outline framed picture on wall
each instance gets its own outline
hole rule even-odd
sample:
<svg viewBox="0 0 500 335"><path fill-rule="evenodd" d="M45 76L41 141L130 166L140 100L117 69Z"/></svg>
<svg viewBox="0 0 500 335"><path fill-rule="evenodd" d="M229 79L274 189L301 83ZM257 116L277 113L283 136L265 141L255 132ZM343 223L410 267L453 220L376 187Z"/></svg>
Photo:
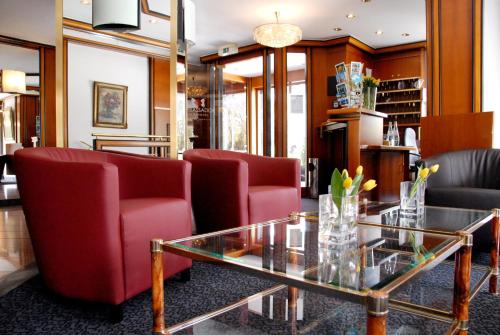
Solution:
<svg viewBox="0 0 500 335"><path fill-rule="evenodd" d="M94 82L93 122L93 127L114 128L118 128L127 129L127 98L128 88L127 86L98 82Z"/></svg>

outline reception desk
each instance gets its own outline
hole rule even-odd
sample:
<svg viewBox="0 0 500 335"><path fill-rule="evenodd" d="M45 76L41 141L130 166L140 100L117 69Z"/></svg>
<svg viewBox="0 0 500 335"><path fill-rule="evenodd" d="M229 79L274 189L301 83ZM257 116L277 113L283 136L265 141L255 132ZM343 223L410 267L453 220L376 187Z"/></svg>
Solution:
<svg viewBox="0 0 500 335"><path fill-rule="evenodd" d="M361 146L360 151L360 160L365 169L365 178L377 180L378 187L366 194L367 198L371 200L388 202L399 200L400 182L410 180L409 165L409 157L410 151L417 149L413 147L395 146L386 146L380 145L378 146Z"/></svg>
<svg viewBox="0 0 500 335"><path fill-rule="evenodd" d="M378 187L367 195L369 199L377 201L393 201L399 199L399 189L401 181L410 180L409 169L409 154L413 147L392 147L383 145L383 121L387 116L386 114L361 108L346 108L326 111L330 119L321 126L321 136L328 144L328 155L323 170L323 177L320 176L320 183L328 185L331 174L336 167L340 170L346 168L353 174L358 165L363 165L366 179L377 179ZM320 185L320 193L326 193L325 185Z"/></svg>

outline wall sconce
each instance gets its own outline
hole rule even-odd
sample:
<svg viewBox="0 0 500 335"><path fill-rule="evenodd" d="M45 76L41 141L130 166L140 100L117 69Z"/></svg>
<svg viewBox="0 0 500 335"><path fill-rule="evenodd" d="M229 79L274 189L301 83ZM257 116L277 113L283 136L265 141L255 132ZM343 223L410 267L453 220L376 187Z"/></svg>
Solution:
<svg viewBox="0 0 500 335"><path fill-rule="evenodd" d="M18 94L26 94L26 76L25 72L12 70L1 70L1 92L7 93Z"/></svg>
<svg viewBox="0 0 500 335"><path fill-rule="evenodd" d="M92 23L93 29L98 30L127 31L138 30L140 29L140 0L92 0Z"/></svg>

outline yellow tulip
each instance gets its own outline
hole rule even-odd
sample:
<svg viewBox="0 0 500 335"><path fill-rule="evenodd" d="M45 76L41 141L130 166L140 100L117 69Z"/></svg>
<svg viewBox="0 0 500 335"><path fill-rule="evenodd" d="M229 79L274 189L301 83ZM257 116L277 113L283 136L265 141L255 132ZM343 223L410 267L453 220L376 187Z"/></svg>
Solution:
<svg viewBox="0 0 500 335"><path fill-rule="evenodd" d="M349 174L347 170L345 168L342 172L342 178L344 179L349 177Z"/></svg>
<svg viewBox="0 0 500 335"><path fill-rule="evenodd" d="M439 164L434 164L436 165L431 166L430 170L432 173L436 173L439 169Z"/></svg>
<svg viewBox="0 0 500 335"><path fill-rule="evenodd" d="M429 168L425 168L420 171L420 176L422 179L426 179L428 176L430 171Z"/></svg>
<svg viewBox="0 0 500 335"><path fill-rule="evenodd" d="M343 185L343 187L346 189L350 188L352 186L352 182L353 182L352 178L348 177L344 180Z"/></svg>
<svg viewBox="0 0 500 335"><path fill-rule="evenodd" d="M362 175L363 171L363 165L362 167L361 165L357 167L356 171L356 175Z"/></svg>
<svg viewBox="0 0 500 335"><path fill-rule="evenodd" d="M369 180L363 184L363 190L367 191L371 191L373 189L377 186L376 181L372 179Z"/></svg>

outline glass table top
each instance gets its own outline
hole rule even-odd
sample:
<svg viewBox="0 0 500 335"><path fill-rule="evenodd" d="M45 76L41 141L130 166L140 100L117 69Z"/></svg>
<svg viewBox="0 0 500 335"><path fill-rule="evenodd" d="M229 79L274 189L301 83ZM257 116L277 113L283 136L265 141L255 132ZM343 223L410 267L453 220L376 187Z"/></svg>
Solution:
<svg viewBox="0 0 500 335"><path fill-rule="evenodd" d="M492 211L429 206L425 206L424 213L417 217L413 217L401 215L399 211L399 203L386 204L382 203L369 203L365 212L361 212L359 218L359 223L376 224L393 227L403 227L440 233L456 233L459 231L467 231L471 233L490 221L493 217Z"/></svg>
<svg viewBox="0 0 500 335"><path fill-rule="evenodd" d="M345 293L349 296L364 297L372 290L383 290L389 292L413 276L435 259L449 256L462 245L458 236L446 235L381 226L358 225L353 238L346 243L338 244L324 244L319 235L317 218L302 216L228 230L164 243L164 250L183 254L196 259L220 261L250 270L252 274L262 274L266 277L282 283L303 288L312 287L328 292L333 291Z"/></svg>

